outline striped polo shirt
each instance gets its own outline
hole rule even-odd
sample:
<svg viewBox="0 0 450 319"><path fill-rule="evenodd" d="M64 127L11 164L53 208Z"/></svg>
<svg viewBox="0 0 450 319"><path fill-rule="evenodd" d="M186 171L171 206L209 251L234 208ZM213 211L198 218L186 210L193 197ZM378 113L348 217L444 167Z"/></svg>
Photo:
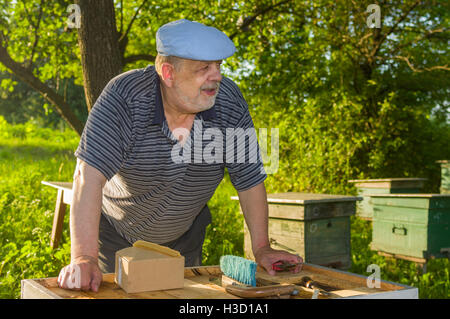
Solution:
<svg viewBox="0 0 450 319"><path fill-rule="evenodd" d="M153 66L126 72L112 79L107 85L91 110L75 154L79 158L100 171L107 179L103 192L102 212L119 234L133 244L137 240L144 240L160 244L168 243L178 238L188 230L196 217L212 196L223 178L226 167L235 190L240 191L248 189L264 181L266 176L259 152L258 143L253 141L249 133L255 131L248 107L237 85L224 76L213 107L196 115L190 134L182 146L170 129L165 118L160 89L160 79ZM255 161L254 153L258 155Z"/></svg>

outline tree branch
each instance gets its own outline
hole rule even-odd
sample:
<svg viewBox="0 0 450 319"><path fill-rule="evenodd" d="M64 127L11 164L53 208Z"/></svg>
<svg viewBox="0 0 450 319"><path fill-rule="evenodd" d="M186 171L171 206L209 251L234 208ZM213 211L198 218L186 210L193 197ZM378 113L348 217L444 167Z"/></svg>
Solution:
<svg viewBox="0 0 450 319"><path fill-rule="evenodd" d="M131 56L124 57L123 62L124 65L127 64L142 60L153 62L155 61L155 56L148 54L138 54L134 55L129 55Z"/></svg>
<svg viewBox="0 0 450 319"><path fill-rule="evenodd" d="M139 13L139 12L144 5L148 0L143 0L143 1L136 11L135 11L134 15L131 20L125 32L125 33L122 34L119 39L119 43L123 41L127 36L131 29L131 28Z"/></svg>
<svg viewBox="0 0 450 319"><path fill-rule="evenodd" d="M422 33L422 36L418 36L414 39L410 41L400 45L392 51L389 53L392 55L396 54L396 53L402 49L411 45L412 44L416 43L425 39L431 38L435 35L439 33L445 32L444 28L441 28L428 31L427 32L427 29L425 33Z"/></svg>
<svg viewBox="0 0 450 319"><path fill-rule="evenodd" d="M408 57L400 56L396 56L393 58L405 61L410 69L414 72L418 73L426 71L441 70L443 70L450 71L450 68L447 66L449 65L439 66L435 66L427 68L423 68L421 69L414 67L414 66L410 61Z"/></svg>
<svg viewBox="0 0 450 319"><path fill-rule="evenodd" d="M381 46L389 35L395 31L397 27L409 14L420 2L420 0L417 0L399 19L390 29L387 33L383 34L381 38L376 45L370 55L373 58L377 54L381 47Z"/></svg>
<svg viewBox="0 0 450 319"><path fill-rule="evenodd" d="M249 17L245 18L243 22L239 27L240 28L228 37L232 40L239 32L247 29L249 25L255 21L257 17L263 15L271 10L275 8L291 1L292 0L285 0L280 2L266 8L258 10L255 14Z"/></svg>
<svg viewBox="0 0 450 319"><path fill-rule="evenodd" d="M25 1L21 0L23 1L21 1L24 7L24 10L26 14L26 17L28 21L30 24L30 26L31 24L34 28L35 26L32 20L29 12L26 5Z"/></svg>
<svg viewBox="0 0 450 319"><path fill-rule="evenodd" d="M35 30L34 35L35 39L33 44L31 53L29 61L28 68L32 69L32 65L35 52L38 42L40 38L38 34L39 29L42 17L43 11L42 7L43 3L44 0L41 0L39 8L39 12L38 19L36 26L34 26Z"/></svg>
<svg viewBox="0 0 450 319"><path fill-rule="evenodd" d="M55 105L57 111L76 132L81 136L83 129L83 124L75 115L72 111L69 105L65 102L63 97L33 75L31 71L15 61L11 57L8 53L6 47L3 46L4 40L3 36L0 32L0 62L6 66L9 70L21 80L29 85L36 90L47 100L53 105Z"/></svg>

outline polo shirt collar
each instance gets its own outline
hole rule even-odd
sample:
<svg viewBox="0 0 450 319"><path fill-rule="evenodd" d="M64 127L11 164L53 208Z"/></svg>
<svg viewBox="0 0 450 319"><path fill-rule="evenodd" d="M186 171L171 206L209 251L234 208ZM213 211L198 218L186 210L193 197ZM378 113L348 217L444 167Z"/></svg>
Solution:
<svg viewBox="0 0 450 319"><path fill-rule="evenodd" d="M165 118L164 112L161 92L159 75L157 73L155 76L155 111L154 116L152 122L152 124L157 124L161 125L164 122ZM216 114L215 105L214 106L207 110L198 113L198 115L201 115L202 120L211 120L215 118L216 118Z"/></svg>
<svg viewBox="0 0 450 319"><path fill-rule="evenodd" d="M164 122L165 118L163 107L162 99L159 76L156 73L155 78L155 111L153 119L152 124L161 124Z"/></svg>

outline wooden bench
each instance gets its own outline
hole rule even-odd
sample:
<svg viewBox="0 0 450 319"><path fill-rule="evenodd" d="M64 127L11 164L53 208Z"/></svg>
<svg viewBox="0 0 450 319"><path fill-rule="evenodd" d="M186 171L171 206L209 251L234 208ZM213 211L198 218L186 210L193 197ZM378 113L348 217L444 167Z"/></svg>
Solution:
<svg viewBox="0 0 450 319"><path fill-rule="evenodd" d="M73 196L72 192L73 182L53 182L41 181L42 184L56 188L58 191L53 222L50 246L54 249L58 247L59 242L61 238L65 214L67 205L71 205Z"/></svg>

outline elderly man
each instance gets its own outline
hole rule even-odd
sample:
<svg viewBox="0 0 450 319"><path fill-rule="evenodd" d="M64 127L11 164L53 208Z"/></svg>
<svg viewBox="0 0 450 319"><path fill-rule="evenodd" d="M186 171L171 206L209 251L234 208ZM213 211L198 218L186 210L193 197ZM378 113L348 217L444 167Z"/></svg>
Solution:
<svg viewBox="0 0 450 319"><path fill-rule="evenodd" d="M224 33L212 27L183 19L163 25L156 34L158 56L155 65L123 73L110 81L96 102L90 114L76 152L77 164L74 175L73 199L70 217L71 241L71 264L61 270L58 280L60 287L65 288L97 291L102 279L102 273L115 271L115 251L131 246L136 240L146 240L178 250L185 258L186 266L200 265L206 227L212 220L207 204L221 181L226 167L233 185L237 190L245 219L251 235L253 253L257 262L273 275L272 264L281 260L299 264L295 271L300 269L301 257L270 248L268 236L268 208L264 183L266 177L261 161L237 160L217 160L212 162L198 157L211 141L205 138L207 129L215 129L224 133L215 137L226 137L226 129L254 129L247 105L238 87L229 79L221 76L220 65L222 60L234 54L235 46ZM174 149L178 145L194 147L192 160L174 161ZM214 158L235 158L228 153L238 148L224 148L234 141L223 141L223 157L220 149ZM258 148L257 143L246 142L245 157Z"/></svg>

